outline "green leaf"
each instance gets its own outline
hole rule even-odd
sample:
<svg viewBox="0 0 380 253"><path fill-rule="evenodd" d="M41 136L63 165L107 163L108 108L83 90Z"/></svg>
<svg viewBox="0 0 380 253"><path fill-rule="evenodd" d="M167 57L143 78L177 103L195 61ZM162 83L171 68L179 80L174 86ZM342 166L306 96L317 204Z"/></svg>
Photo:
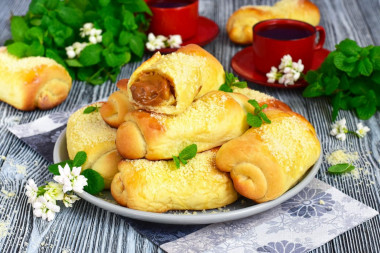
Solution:
<svg viewBox="0 0 380 253"><path fill-rule="evenodd" d="M350 97L349 103L351 108L358 107L362 106L362 105L366 104L367 100L366 96L362 95L363 96L358 96Z"/></svg>
<svg viewBox="0 0 380 253"><path fill-rule="evenodd" d="M332 105L333 109L332 114L332 121L334 122L336 120L338 113L340 109L340 106L343 93L342 92L338 92L333 98L332 101Z"/></svg>
<svg viewBox="0 0 380 253"><path fill-rule="evenodd" d="M183 159L179 156L179 159L182 164L185 165L188 163L187 160Z"/></svg>
<svg viewBox="0 0 380 253"><path fill-rule="evenodd" d="M356 108L356 112L359 119L366 120L372 117L376 112L376 102L377 100L375 92L373 90L369 90L367 95L367 99L366 103L362 106Z"/></svg>
<svg viewBox="0 0 380 253"><path fill-rule="evenodd" d="M228 92L233 92L232 88L225 83L223 84L219 87L220 92L221 91Z"/></svg>
<svg viewBox="0 0 380 253"><path fill-rule="evenodd" d="M128 32L123 30L120 34L119 37L119 44L122 46L128 45L128 44L130 40L133 37L132 33Z"/></svg>
<svg viewBox="0 0 380 253"><path fill-rule="evenodd" d="M63 168L67 163L71 169L72 165L72 161L70 160L65 160L67 161L62 161L62 162L50 165L48 167L49 172L50 172L54 175L60 175L58 167L61 166Z"/></svg>
<svg viewBox="0 0 380 253"><path fill-rule="evenodd" d="M380 71L374 71L371 77L371 80L377 84L379 85L380 83Z"/></svg>
<svg viewBox="0 0 380 253"><path fill-rule="evenodd" d="M83 67L78 70L78 79L82 81L87 81L90 77L96 73L96 71L91 67Z"/></svg>
<svg viewBox="0 0 380 253"><path fill-rule="evenodd" d="M43 14L47 12L48 10L45 8L44 3L46 1L36 0L32 0L29 6L29 11L33 13L34 14Z"/></svg>
<svg viewBox="0 0 380 253"><path fill-rule="evenodd" d="M139 57L143 57L142 56L144 52L145 47L143 42L140 37L132 37L129 42L129 46L130 46L132 52Z"/></svg>
<svg viewBox="0 0 380 253"><path fill-rule="evenodd" d="M33 41L33 40L37 39L40 44L43 44L43 37L44 37L43 33L44 33L42 29L39 27L33 27L29 29L26 32L25 36L25 40L29 41Z"/></svg>
<svg viewBox="0 0 380 253"><path fill-rule="evenodd" d="M262 120L259 116L255 115L254 115L251 113L247 113L247 124L252 127L255 127L256 128L261 126L262 124Z"/></svg>
<svg viewBox="0 0 380 253"><path fill-rule="evenodd" d="M45 7L50 10L54 10L58 5L60 1L58 0L46 0L45 3Z"/></svg>
<svg viewBox="0 0 380 253"><path fill-rule="evenodd" d="M99 109L99 107L97 106L88 106L83 112L83 114L89 114L93 112L97 112Z"/></svg>
<svg viewBox="0 0 380 253"><path fill-rule="evenodd" d="M99 5L102 7L104 7L110 4L111 0L99 0Z"/></svg>
<svg viewBox="0 0 380 253"><path fill-rule="evenodd" d="M261 109L259 104L256 100L252 99L248 100L248 103L252 105L255 109L260 110Z"/></svg>
<svg viewBox="0 0 380 253"><path fill-rule="evenodd" d="M47 48L49 49L46 49L45 56L54 60L58 63L62 65L62 66L66 66L65 62L64 61L55 50L51 49Z"/></svg>
<svg viewBox="0 0 380 253"><path fill-rule="evenodd" d="M348 56L354 56L358 54L361 50L361 49L354 40L346 39L342 41L336 46L337 50Z"/></svg>
<svg viewBox="0 0 380 253"><path fill-rule="evenodd" d="M126 8L127 9L132 12L144 12L150 15L152 15L152 13L147 4L142 0L118 0L118 2L125 4Z"/></svg>
<svg viewBox="0 0 380 253"><path fill-rule="evenodd" d="M107 33L109 31L113 33L114 36L117 36L119 33L120 28L121 24L121 21L115 18L109 16L107 17L106 17L104 21L104 25L106 29Z"/></svg>
<svg viewBox="0 0 380 253"><path fill-rule="evenodd" d="M326 77L325 81L327 84L325 88L325 94L328 95L332 94L336 89L338 89L340 81L338 77L334 76L332 78L328 77Z"/></svg>
<svg viewBox="0 0 380 253"><path fill-rule="evenodd" d="M271 121L264 112L259 112L258 115L265 123L270 124L271 122Z"/></svg>
<svg viewBox="0 0 380 253"><path fill-rule="evenodd" d="M102 34L102 44L107 47L108 46L112 43L114 42L114 36L112 32L108 31Z"/></svg>
<svg viewBox="0 0 380 253"><path fill-rule="evenodd" d="M349 89L350 85L350 83L348 79L346 74L342 74L341 79L340 77L339 89L345 90Z"/></svg>
<svg viewBox="0 0 380 253"><path fill-rule="evenodd" d="M26 56L43 56L45 54L45 50L42 44L41 44L37 41L33 41L31 45L27 48L26 52Z"/></svg>
<svg viewBox="0 0 380 253"><path fill-rule="evenodd" d="M182 160L188 160L194 157L197 153L197 145L195 144L191 144L182 150L179 154L179 159Z"/></svg>
<svg viewBox="0 0 380 253"><path fill-rule="evenodd" d="M56 10L59 18L61 22L75 28L78 28L82 26L83 24L83 15L82 11L76 8L62 6Z"/></svg>
<svg viewBox="0 0 380 253"><path fill-rule="evenodd" d="M73 160L73 167L79 167L81 166L86 162L87 158L87 154L83 151L78 151Z"/></svg>
<svg viewBox="0 0 380 253"><path fill-rule="evenodd" d="M129 31L132 31L137 29L138 27L136 23L135 22L135 18L132 12L128 11L129 10L124 10L123 13L123 24L122 22L123 27Z"/></svg>
<svg viewBox="0 0 380 253"><path fill-rule="evenodd" d="M28 45L22 42L16 42L7 46L7 50L9 53L18 57L22 57L26 56L26 53L29 47Z"/></svg>
<svg viewBox="0 0 380 253"><path fill-rule="evenodd" d="M17 41L21 41L20 42L24 40L24 37L28 29L28 26L26 22L23 17L17 16L13 16L11 19L11 21L10 26L13 40L17 42Z"/></svg>
<svg viewBox="0 0 380 253"><path fill-rule="evenodd" d="M323 86L321 86L319 82L314 82L316 83L309 84L304 90L302 95L305 97L316 97L324 95L324 90Z"/></svg>
<svg viewBox="0 0 380 253"><path fill-rule="evenodd" d="M128 51L127 53L121 54L107 53L109 54L103 54L105 58L105 60L108 66L112 67L121 66L128 62L130 59L130 54Z"/></svg>
<svg viewBox="0 0 380 253"><path fill-rule="evenodd" d="M93 44L85 47L81 52L79 58L80 63L84 65L82 66L91 66L96 64L100 62L101 60L101 53L103 49L99 44Z"/></svg>
<svg viewBox="0 0 380 253"><path fill-rule="evenodd" d="M339 164L332 166L328 168L328 172L335 174L340 174L344 173L349 172L355 169L356 168L352 165L347 163L342 163L344 164Z"/></svg>
<svg viewBox="0 0 380 253"><path fill-rule="evenodd" d="M370 76L373 70L373 66L370 60L367 57L359 61L358 69L360 73L361 74L365 76Z"/></svg>
<svg viewBox="0 0 380 253"><path fill-rule="evenodd" d="M337 52L334 57L334 63L336 67L337 68L342 71L346 72L350 72L353 71L354 67L355 67L355 63L350 63L350 64L346 62L346 56L341 52Z"/></svg>
<svg viewBox="0 0 380 253"><path fill-rule="evenodd" d="M369 57L373 65L373 68L376 70L380 70L380 46L374 46L370 51Z"/></svg>
<svg viewBox="0 0 380 253"><path fill-rule="evenodd" d="M308 71L305 77L305 80L310 84L311 84L318 81L318 79L319 75L318 75L317 71L311 70L309 71Z"/></svg>
<svg viewBox="0 0 380 253"><path fill-rule="evenodd" d="M235 82L231 85L239 88L247 88L247 82L243 81L238 81L240 82Z"/></svg>
<svg viewBox="0 0 380 253"><path fill-rule="evenodd" d="M71 67L83 67L83 65L76 59L68 59L64 61L66 62L66 64Z"/></svg>
<svg viewBox="0 0 380 253"><path fill-rule="evenodd" d="M180 168L180 162L178 157L176 156L171 156L173 157L173 161L174 161L176 167L179 168Z"/></svg>
<svg viewBox="0 0 380 253"><path fill-rule="evenodd" d="M84 186L84 191L85 191L93 195L97 194L103 190L105 186L104 182L104 178L96 171L92 169L87 169L85 170L80 174L87 178L87 184L88 185Z"/></svg>

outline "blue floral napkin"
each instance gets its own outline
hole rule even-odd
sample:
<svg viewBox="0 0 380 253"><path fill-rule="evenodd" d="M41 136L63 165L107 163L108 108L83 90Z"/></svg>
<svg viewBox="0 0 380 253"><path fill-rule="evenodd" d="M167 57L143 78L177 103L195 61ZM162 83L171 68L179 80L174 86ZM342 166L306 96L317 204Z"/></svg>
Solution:
<svg viewBox="0 0 380 253"><path fill-rule="evenodd" d="M206 225L194 225L190 226L180 225L164 225L127 219L131 226L167 252L266 252L299 253L308 251L318 247L356 226L377 215L377 211L359 202L317 179L314 180L298 194L285 202L263 213L235 221ZM53 161L53 151L54 145L59 135L65 127L68 118L71 112L66 113L54 113L43 117L31 123L9 127L10 131L26 143L49 161Z"/></svg>

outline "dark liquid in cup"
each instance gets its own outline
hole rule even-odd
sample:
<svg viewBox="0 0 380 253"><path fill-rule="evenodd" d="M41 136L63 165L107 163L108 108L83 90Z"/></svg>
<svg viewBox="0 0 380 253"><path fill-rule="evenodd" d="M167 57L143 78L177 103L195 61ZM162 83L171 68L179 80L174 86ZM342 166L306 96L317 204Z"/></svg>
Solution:
<svg viewBox="0 0 380 253"><path fill-rule="evenodd" d="M274 25L262 28L262 29L256 32L259 35L263 37L279 40L291 40L304 38L312 35L314 33L313 32L305 28L304 28L297 26L285 24L283 25Z"/></svg>
<svg viewBox="0 0 380 253"><path fill-rule="evenodd" d="M150 6L158 8L176 8L185 6L190 4L194 2L195 1L187 0L176 0L172 1L153 1L150 3L149 4Z"/></svg>

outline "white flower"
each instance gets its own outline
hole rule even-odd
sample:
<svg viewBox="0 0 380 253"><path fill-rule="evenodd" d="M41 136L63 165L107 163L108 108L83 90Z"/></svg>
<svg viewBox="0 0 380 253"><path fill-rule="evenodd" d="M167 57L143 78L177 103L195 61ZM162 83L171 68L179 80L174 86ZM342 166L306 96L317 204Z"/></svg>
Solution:
<svg viewBox="0 0 380 253"><path fill-rule="evenodd" d="M72 59L72 58L76 57L76 54L73 47L71 46L64 48L66 49L66 53L68 57L68 58Z"/></svg>
<svg viewBox="0 0 380 253"><path fill-rule="evenodd" d="M357 126L357 130L355 132L359 138L361 138L365 136L370 130L370 128L366 126L365 127L362 123L358 123Z"/></svg>
<svg viewBox="0 0 380 253"><path fill-rule="evenodd" d="M148 36L148 41L146 44L147 49L151 51L154 51L163 48L165 48L165 40L167 40L168 39L164 36L160 35L156 37L153 33L149 33Z"/></svg>
<svg viewBox="0 0 380 253"><path fill-rule="evenodd" d="M167 41L168 44L170 48L179 48L182 43L182 39L181 35L170 35L168 40Z"/></svg>
<svg viewBox="0 0 380 253"><path fill-rule="evenodd" d="M64 194L63 201L64 205L67 207L72 207L72 204L75 202L80 199L79 197L73 194L69 195L71 194Z"/></svg>
<svg viewBox="0 0 380 253"><path fill-rule="evenodd" d="M52 182L49 182L44 188L45 191L44 196L45 197L47 201L55 203L58 200L62 200L64 195L63 190L63 186L60 184Z"/></svg>
<svg viewBox="0 0 380 253"><path fill-rule="evenodd" d="M332 129L330 132L330 135L334 136L338 139L342 141L345 141L346 139L346 133L348 133L348 130L346 124L346 119L344 118L336 122L331 125Z"/></svg>
<svg viewBox="0 0 380 253"><path fill-rule="evenodd" d="M89 34L89 42L93 44L96 44L101 42L102 40L102 34L101 36L102 31L101 29L97 29L93 28L93 30L92 28Z"/></svg>
<svg viewBox="0 0 380 253"><path fill-rule="evenodd" d="M93 24L91 23L85 23L83 27L81 28L80 29L80 35L83 39L86 36L90 35L90 33L93 28Z"/></svg>
<svg viewBox="0 0 380 253"><path fill-rule="evenodd" d="M38 188L33 179L29 179L25 187L26 189L26 193L25 193L28 198L28 203L34 204L33 203L36 201L37 197Z"/></svg>
<svg viewBox="0 0 380 253"><path fill-rule="evenodd" d="M55 216L55 213L60 211L60 207L52 202L48 201L45 197L41 196L37 198L37 199L33 205L34 210L33 213L36 217L42 217L43 220L47 220L46 219L49 221L53 220Z"/></svg>
<svg viewBox="0 0 380 253"><path fill-rule="evenodd" d="M272 65L271 70L270 72L266 74L267 79L268 78L267 82L270 83L274 83L278 78L281 74L279 74L277 68L273 66Z"/></svg>
<svg viewBox="0 0 380 253"><path fill-rule="evenodd" d="M285 86L289 85L293 85L294 83L294 78L293 73L289 73L282 75L279 80L280 85L281 84L284 84Z"/></svg>
<svg viewBox="0 0 380 253"><path fill-rule="evenodd" d="M292 57L288 54L289 55L284 55L281 60L281 64L279 65L279 69L282 70L286 67L291 67L293 62L292 59Z"/></svg>
<svg viewBox="0 0 380 253"><path fill-rule="evenodd" d="M87 185L87 178L86 178L82 175L80 175L81 169L81 167L73 167L71 171L70 168L68 164L67 163L64 167L60 166L58 166L59 171L60 175L53 178L55 181L63 185L63 192L65 193L69 191L74 191L80 193L84 192L83 191L83 187Z"/></svg>
<svg viewBox="0 0 380 253"><path fill-rule="evenodd" d="M302 60L300 59L299 58L298 62L293 62L292 65L293 69L296 71L301 73L304 69L304 65L302 64Z"/></svg>
<svg viewBox="0 0 380 253"><path fill-rule="evenodd" d="M75 42L72 46L74 50L75 53L77 53L75 54L79 56L80 52L89 44L85 42L81 43L79 42Z"/></svg>

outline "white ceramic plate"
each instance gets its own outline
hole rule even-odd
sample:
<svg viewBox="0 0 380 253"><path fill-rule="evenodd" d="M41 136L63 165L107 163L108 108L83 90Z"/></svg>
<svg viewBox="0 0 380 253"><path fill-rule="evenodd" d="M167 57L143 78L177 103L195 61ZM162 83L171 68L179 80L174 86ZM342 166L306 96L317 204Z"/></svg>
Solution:
<svg viewBox="0 0 380 253"><path fill-rule="evenodd" d="M299 183L275 200L260 204L256 204L250 200L246 199L240 199L234 203L223 208L208 210L204 212L200 211L178 211L163 213L155 213L136 210L125 207L115 204L109 191L104 191L101 197L92 195L85 192L78 195L87 201L99 207L114 213L131 218L151 222L171 224L206 224L222 222L240 219L263 212L278 205L297 194L299 192L314 178L322 162L322 154L316 163L306 174ZM68 159L66 143L66 128L59 137L54 147L53 155L54 163L57 163Z"/></svg>

